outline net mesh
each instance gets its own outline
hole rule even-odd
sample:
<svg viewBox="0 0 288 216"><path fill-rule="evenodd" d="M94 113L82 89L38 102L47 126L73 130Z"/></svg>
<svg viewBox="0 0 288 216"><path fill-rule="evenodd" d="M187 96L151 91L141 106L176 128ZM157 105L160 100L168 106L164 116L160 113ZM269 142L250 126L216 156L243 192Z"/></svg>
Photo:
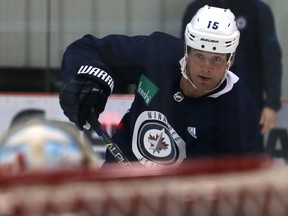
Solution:
<svg viewBox="0 0 288 216"><path fill-rule="evenodd" d="M132 170L123 169L113 165L104 169L82 169L26 172L18 174L8 175L2 173L0 179L0 215L76 215L86 216L90 215L103 216L147 216L179 216L193 215L234 216L244 215L263 216L287 215L288 209L288 184L287 180L288 170L286 166L276 166L267 159L252 157L254 158L214 160L189 161L180 167L146 169L141 167L136 167Z"/></svg>

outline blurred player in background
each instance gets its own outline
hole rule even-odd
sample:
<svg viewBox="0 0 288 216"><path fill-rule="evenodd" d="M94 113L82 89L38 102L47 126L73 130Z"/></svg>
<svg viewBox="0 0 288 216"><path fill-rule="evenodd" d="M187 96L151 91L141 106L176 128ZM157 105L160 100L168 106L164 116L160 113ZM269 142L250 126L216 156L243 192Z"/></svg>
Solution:
<svg viewBox="0 0 288 216"><path fill-rule="evenodd" d="M190 22L197 10L207 4L213 6L225 8L229 8L235 15L238 28L241 33L240 42L235 59L235 61L231 69L248 86L257 102L261 115L260 123L263 134L269 131L276 124L277 111L279 111L281 106L281 85L282 73L281 50L277 37L272 11L268 5L262 1L258 0L195 0L187 6L182 22L181 38L185 32L186 24Z"/></svg>
<svg viewBox="0 0 288 216"><path fill-rule="evenodd" d="M72 43L66 50L63 57L62 77L65 83L60 93L60 104L66 116L82 130L91 114L97 116L103 111L108 97L113 91L114 81L118 80L137 85L135 91L135 98L130 110L125 114L113 136L113 141L118 144L128 159L132 161L137 161L147 167L180 165L183 160L191 158L230 155L257 154L263 152L263 147L260 141L259 114L255 103L249 92L236 75L229 70L234 62L236 49L238 45L240 34L237 28L234 15L230 10L206 6L200 9L191 22L187 25L185 33L185 45L181 39L160 32L156 32L148 36L140 36L110 35L103 38L97 38L91 35L87 35ZM106 152L106 163L115 161L111 153Z"/></svg>
<svg viewBox="0 0 288 216"><path fill-rule="evenodd" d="M1 174L19 173L36 170L61 169L87 167L100 167L101 163L100 158L93 152L91 143L89 146L89 140L83 136L81 137L78 129L74 126L63 122L46 120L35 119L31 118L29 121L26 117L25 122L19 121L15 124L4 134L0 140L0 168Z"/></svg>

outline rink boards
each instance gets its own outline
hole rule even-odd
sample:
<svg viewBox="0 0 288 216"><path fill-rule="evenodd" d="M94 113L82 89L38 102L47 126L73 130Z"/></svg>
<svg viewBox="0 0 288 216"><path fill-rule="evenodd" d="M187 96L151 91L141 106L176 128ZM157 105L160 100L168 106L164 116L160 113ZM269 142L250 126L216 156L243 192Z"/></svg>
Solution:
<svg viewBox="0 0 288 216"><path fill-rule="evenodd" d="M25 115L28 113L37 113L48 119L64 121L68 121L64 115L59 105L58 94L0 94L0 111L1 115L0 134L1 134L8 130L14 120L20 115ZM277 122L275 128L268 134L266 134L265 139L266 150L278 160L283 161L288 159L288 107L288 99L282 99L282 107L279 112ZM108 101L104 113L101 113L100 120L110 134L114 130L117 124L125 113L129 108L133 100L133 95L111 95ZM87 134L99 144L99 150L103 152L103 148L96 134Z"/></svg>

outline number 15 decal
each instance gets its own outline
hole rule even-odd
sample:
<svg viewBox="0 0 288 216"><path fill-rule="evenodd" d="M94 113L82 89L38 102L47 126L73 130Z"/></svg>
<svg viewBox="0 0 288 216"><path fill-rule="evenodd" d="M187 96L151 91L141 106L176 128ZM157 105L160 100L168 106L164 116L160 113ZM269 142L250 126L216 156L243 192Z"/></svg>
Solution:
<svg viewBox="0 0 288 216"><path fill-rule="evenodd" d="M208 24L207 28L210 29L211 28L215 30L218 29L219 25L219 22L217 22L209 21Z"/></svg>

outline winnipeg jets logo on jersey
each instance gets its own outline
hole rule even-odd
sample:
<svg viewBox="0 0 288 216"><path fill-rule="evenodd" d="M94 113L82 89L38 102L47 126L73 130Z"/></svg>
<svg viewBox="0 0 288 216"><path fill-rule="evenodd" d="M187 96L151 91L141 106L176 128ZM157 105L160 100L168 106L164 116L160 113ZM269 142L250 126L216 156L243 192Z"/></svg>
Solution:
<svg viewBox="0 0 288 216"><path fill-rule="evenodd" d="M243 16L239 16L238 18L237 16L236 22L238 29L241 31L245 29L246 29L247 25L247 18L246 18Z"/></svg>
<svg viewBox="0 0 288 216"><path fill-rule="evenodd" d="M155 154L155 152L159 153L160 154L162 150L167 150L169 146L169 144L165 143L165 138L163 138L163 133L165 133L164 129L163 128L160 132L160 136L157 132L156 136L154 136L150 134L148 138L148 143L149 141L151 145L150 150L154 151L151 153Z"/></svg>
<svg viewBox="0 0 288 216"><path fill-rule="evenodd" d="M184 141L171 126L168 122L165 115L159 112L155 111L146 111L139 115L139 116L135 123L132 140L132 148L133 152L137 158L144 166L149 167L161 166L170 165L168 166L179 165L186 157L186 144Z"/></svg>

